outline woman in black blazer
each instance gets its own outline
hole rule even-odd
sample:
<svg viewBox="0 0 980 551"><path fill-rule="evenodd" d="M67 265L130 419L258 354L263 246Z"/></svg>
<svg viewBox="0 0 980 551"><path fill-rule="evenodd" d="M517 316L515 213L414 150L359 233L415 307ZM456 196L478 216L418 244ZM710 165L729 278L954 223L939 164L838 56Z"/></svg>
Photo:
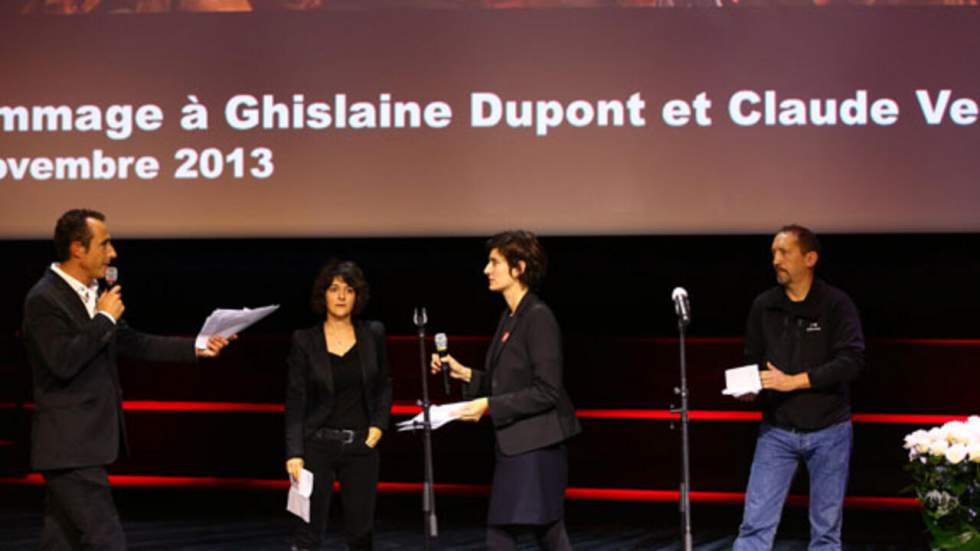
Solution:
<svg viewBox="0 0 980 551"><path fill-rule="evenodd" d="M524 527L531 527L541 547L550 550L571 550L563 519L563 500L567 479L567 461L564 441L581 431L571 402L562 384L562 349L560 328L550 308L530 290L538 286L546 271L546 255L534 234L524 231L512 231L495 235L487 242L488 262L484 270L490 290L502 294L507 306L501 317L486 357L484 371L472 369L447 356L451 377L465 381L464 396L472 398L460 411L460 419L477 422L485 413L491 418L496 434L495 468L488 516L487 545L490 550L516 550L516 536ZM438 355L432 358L433 373L442 367Z"/></svg>
<svg viewBox="0 0 980 551"><path fill-rule="evenodd" d="M314 474L314 482L309 523L298 520L294 535L293 550L317 549L328 515L333 482L339 479L342 489L345 537L351 551L373 549L373 527L379 464L376 446L388 424L392 399L384 327L379 321L354 321L353 316L361 312L369 299L369 287L359 267L352 262L332 261L322 269L314 284L311 303L314 311L325 317L324 322L294 333L287 362L288 372L285 409L286 468L292 479L298 479L304 467Z"/></svg>

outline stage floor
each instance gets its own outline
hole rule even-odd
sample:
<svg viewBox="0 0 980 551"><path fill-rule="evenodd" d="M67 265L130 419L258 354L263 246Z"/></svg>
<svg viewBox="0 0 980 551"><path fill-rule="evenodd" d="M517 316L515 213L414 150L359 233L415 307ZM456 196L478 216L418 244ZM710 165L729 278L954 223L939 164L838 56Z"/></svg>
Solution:
<svg viewBox="0 0 980 551"><path fill-rule="evenodd" d="M138 490L128 489L115 492L131 551L286 551L292 518L284 510L285 496L262 491ZM568 502L566 518L575 550L615 551L634 550L662 551L680 549L677 526L679 517L675 504ZM918 513L848 510L845 515L845 551L901 551L927 549ZM37 550L42 518L41 488L5 488L0 499L0 551ZM433 550L483 550L483 528L484 500L474 498L436 497L440 531ZM423 546L419 496L383 495L379 499L376 545L378 551L422 550ZM703 505L692 508L696 550L701 551L730 550L738 524L740 509L729 506ZM786 508L775 547L777 551L806 550L808 528L805 508ZM322 549L345 549L338 533L332 529L327 532ZM524 541L521 549L538 549L530 540ZM334 511L332 525L339 526L339 511Z"/></svg>

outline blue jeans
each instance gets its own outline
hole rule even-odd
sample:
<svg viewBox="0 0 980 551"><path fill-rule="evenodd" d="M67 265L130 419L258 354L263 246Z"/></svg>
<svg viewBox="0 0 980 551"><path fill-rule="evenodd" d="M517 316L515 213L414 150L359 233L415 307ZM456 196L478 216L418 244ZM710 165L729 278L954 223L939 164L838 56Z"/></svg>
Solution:
<svg viewBox="0 0 980 551"><path fill-rule="evenodd" d="M781 429L765 423L760 426L745 502L744 514L738 537L734 544L733 551L770 551L783 507L799 462L805 461L810 479L810 502L809 515L811 530L810 551L841 550L842 509L847 483L852 442L852 426L850 420L817 431L805 433Z"/></svg>

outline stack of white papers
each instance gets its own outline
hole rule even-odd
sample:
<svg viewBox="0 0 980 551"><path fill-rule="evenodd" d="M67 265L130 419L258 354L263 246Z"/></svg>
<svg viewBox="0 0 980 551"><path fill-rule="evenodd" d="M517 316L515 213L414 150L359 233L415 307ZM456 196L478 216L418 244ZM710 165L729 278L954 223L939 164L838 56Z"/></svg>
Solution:
<svg viewBox="0 0 980 551"><path fill-rule="evenodd" d="M725 371L726 387L722 393L728 395L738 398L746 395L759 393L762 389L758 366L758 364L754 364L730 369Z"/></svg>
<svg viewBox="0 0 980 551"><path fill-rule="evenodd" d="M429 407L431 428L433 430L437 429L454 420L459 418L459 409L468 402L458 402L442 405L433 405ZM424 425L423 411L412 418L397 424L399 432L405 431L418 430L422 429Z"/></svg>
<svg viewBox="0 0 980 551"><path fill-rule="evenodd" d="M300 478L298 481L291 478L290 476L291 486L288 493L287 504L287 511L301 517L305 522L310 523L310 499L313 489L313 473L303 468L300 474Z"/></svg>
<svg viewBox="0 0 980 551"><path fill-rule="evenodd" d="M226 309L216 309L209 315L197 337L195 343L196 348L203 350L207 348L208 339L213 336L231 337L269 315L278 309L280 305L271 305L254 309L244 308L240 310Z"/></svg>

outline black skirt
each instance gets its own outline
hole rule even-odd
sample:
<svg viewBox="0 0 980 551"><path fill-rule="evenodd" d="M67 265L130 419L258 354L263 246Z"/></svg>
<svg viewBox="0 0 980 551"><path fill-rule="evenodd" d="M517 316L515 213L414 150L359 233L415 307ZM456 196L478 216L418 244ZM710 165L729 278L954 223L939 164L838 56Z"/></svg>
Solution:
<svg viewBox="0 0 980 551"><path fill-rule="evenodd" d="M503 455L497 448L487 524L496 525L519 524L549 524L563 518L564 495L567 484L567 457L564 443L512 456Z"/></svg>

